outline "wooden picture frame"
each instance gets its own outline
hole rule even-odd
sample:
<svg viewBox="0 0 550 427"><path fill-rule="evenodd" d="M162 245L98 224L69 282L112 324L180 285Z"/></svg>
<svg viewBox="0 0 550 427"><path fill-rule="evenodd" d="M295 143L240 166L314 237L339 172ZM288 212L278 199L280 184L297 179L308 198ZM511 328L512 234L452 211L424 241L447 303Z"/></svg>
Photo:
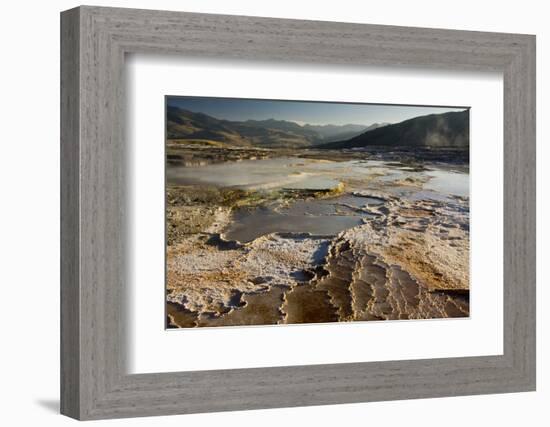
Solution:
<svg viewBox="0 0 550 427"><path fill-rule="evenodd" d="M232 16L82 6L61 13L61 413L81 420L299 406L535 390L535 36L529 35L493 33ZM126 368L125 284L127 275L125 210L126 166L124 130L124 62L126 53L156 53L206 57L256 59L318 64L408 66L456 70L485 70L502 72L504 81L504 330L503 355L416 360L127 375Z"/></svg>

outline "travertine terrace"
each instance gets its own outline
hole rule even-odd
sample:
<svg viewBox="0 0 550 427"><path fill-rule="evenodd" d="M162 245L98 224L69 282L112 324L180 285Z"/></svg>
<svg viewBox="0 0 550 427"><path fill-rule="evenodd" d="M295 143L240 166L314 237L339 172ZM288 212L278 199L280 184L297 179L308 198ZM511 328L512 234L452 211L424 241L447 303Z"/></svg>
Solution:
<svg viewBox="0 0 550 427"><path fill-rule="evenodd" d="M469 225L468 169L463 163L447 161L450 154L442 151L428 161L402 154L303 150L227 150L217 147L207 147L202 150L181 148L172 155L168 169L167 220L167 326L174 328L187 327L416 319L463 317L469 316ZM233 170L246 171L246 183L240 183ZM201 164L201 168L188 167L194 162ZM231 178L223 179L229 169Z"/></svg>

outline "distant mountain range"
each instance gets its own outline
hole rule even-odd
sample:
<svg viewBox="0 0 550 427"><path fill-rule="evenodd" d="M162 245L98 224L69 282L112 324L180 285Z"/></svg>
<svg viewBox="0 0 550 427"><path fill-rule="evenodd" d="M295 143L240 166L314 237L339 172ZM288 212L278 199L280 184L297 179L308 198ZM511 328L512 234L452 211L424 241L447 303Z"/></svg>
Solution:
<svg viewBox="0 0 550 427"><path fill-rule="evenodd" d="M214 141L231 145L244 146L304 148L331 142L346 140L386 124L375 124L368 126L355 124L337 125L300 125L291 121L271 119L261 120L233 121L218 119L202 113L198 113L172 106L167 106L167 139Z"/></svg>
<svg viewBox="0 0 550 427"><path fill-rule="evenodd" d="M321 135L326 142L349 139L367 131L372 130L387 125L387 123L375 123L369 126L359 125L355 124L337 125L327 124L329 125L313 125L307 124L303 125L303 129L309 129L314 131Z"/></svg>
<svg viewBox="0 0 550 427"><path fill-rule="evenodd" d="M469 110L455 112L449 112L441 114L433 114L414 118L365 132L349 139L319 145L318 148L333 149L373 147L373 146L388 147L406 146L411 147L434 147L469 148Z"/></svg>
<svg viewBox="0 0 550 427"><path fill-rule="evenodd" d="M323 149L343 149L369 147L396 147L400 146L415 147L438 147L469 148L469 110L416 117L396 124L376 123L369 126L355 124L337 125L301 125L291 121L271 119L261 120L233 121L218 119L202 113L198 113L168 105L167 110L167 139L210 141L235 146L250 146L270 148L304 148L313 147Z"/></svg>

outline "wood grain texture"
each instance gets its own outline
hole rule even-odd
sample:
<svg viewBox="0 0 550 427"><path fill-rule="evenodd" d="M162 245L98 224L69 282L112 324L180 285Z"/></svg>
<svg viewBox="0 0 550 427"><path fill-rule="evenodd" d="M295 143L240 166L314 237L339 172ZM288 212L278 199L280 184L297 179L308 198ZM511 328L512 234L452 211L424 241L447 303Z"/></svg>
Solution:
<svg viewBox="0 0 550 427"><path fill-rule="evenodd" d="M61 109L60 113L61 121L60 133L61 137L60 162L62 166L61 181L61 243L61 340L61 376L60 380L61 390L61 412L76 418L80 413L80 385L79 328L80 322L79 265L79 165L79 67L79 10L72 10L65 13L61 22Z"/></svg>
<svg viewBox="0 0 550 427"><path fill-rule="evenodd" d="M62 413L77 419L92 419L297 406L535 390L535 38L527 35L476 32L185 13L89 7L82 7L62 13L62 350ZM125 289L130 276L126 256L128 237L126 219L127 145L124 136L125 109L124 55L128 53L171 54L241 60L285 61L296 65L316 63L331 66L385 65L456 70L502 71L504 78L504 167L504 355L497 356L248 369L130 375L126 371Z"/></svg>

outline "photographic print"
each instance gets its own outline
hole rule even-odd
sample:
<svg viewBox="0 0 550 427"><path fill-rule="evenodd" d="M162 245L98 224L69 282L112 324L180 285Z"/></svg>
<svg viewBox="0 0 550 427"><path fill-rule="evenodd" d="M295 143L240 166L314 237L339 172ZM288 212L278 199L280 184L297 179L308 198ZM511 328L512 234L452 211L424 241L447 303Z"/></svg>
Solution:
<svg viewBox="0 0 550 427"><path fill-rule="evenodd" d="M166 192L166 327L175 328L452 318L469 317L469 107L456 106L425 106L177 96L166 96L165 114Z"/></svg>

